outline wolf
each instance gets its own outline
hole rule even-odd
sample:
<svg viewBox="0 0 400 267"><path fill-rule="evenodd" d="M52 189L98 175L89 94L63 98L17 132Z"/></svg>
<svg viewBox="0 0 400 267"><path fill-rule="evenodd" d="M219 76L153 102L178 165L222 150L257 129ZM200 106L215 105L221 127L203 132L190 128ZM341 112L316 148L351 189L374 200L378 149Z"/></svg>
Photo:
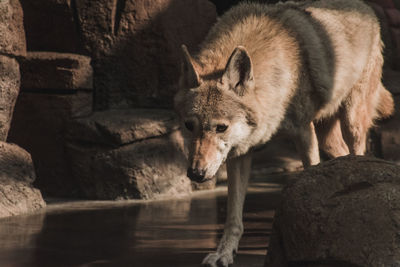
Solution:
<svg viewBox="0 0 400 267"><path fill-rule="evenodd" d="M205 257L203 264L210 266L227 266L231 264L243 231L242 212L251 166L251 153L253 149L265 143L275 135L285 135L293 140L305 168L320 163L319 148L332 158L349 154L363 155L366 148L366 135L376 119L389 117L393 112L393 98L381 82L383 59L379 24L373 10L360 0L322 0L318 1L289 2L273 5L245 2L228 11L216 22L194 55L190 55L186 46L182 45L182 67L178 91L174 99L174 105L181 121L182 132L187 146L189 164L187 175L192 181L203 182L211 179L226 160L228 177L228 191L227 216L223 236L215 252Z"/></svg>

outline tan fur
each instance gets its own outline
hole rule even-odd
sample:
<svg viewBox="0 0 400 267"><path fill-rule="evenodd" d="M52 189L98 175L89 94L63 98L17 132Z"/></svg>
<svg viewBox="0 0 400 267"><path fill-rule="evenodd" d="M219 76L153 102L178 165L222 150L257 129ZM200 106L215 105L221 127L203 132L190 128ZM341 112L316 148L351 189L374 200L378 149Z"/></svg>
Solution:
<svg viewBox="0 0 400 267"><path fill-rule="evenodd" d="M249 173L251 149L266 142L275 134L286 134L292 138L301 156L305 167L319 163L319 146L332 158L350 153L362 155L365 150L366 133L377 118L390 116L393 111L393 99L381 82L383 58L379 24L372 10L360 0L322 0L296 3L288 2L273 6L250 3L241 4L226 13L210 31L197 54L191 56L184 46L180 89L175 98L175 107L181 118L183 131L189 149L190 171L188 175L197 179L210 179L226 159L228 167L228 217L224 234L216 253L210 254L203 262L214 267L218 262L225 266L232 261L232 252L236 250L243 228L241 221L241 211Z"/></svg>
<svg viewBox="0 0 400 267"><path fill-rule="evenodd" d="M377 110L378 112L378 116L381 118L387 118L391 116L394 112L394 101L389 91L385 90L381 82L380 85L381 88L379 89L380 93L379 97Z"/></svg>

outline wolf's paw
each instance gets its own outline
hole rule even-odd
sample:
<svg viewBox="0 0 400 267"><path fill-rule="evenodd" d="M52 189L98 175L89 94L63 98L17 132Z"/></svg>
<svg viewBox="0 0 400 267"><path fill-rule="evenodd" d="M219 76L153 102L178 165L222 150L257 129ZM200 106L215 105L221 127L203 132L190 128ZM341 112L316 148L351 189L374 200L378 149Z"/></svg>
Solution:
<svg viewBox="0 0 400 267"><path fill-rule="evenodd" d="M210 267L227 267L230 265L228 264L233 264L233 259L234 255L233 252L229 252L227 251L225 252L216 252L208 254L204 259L202 263L202 265Z"/></svg>

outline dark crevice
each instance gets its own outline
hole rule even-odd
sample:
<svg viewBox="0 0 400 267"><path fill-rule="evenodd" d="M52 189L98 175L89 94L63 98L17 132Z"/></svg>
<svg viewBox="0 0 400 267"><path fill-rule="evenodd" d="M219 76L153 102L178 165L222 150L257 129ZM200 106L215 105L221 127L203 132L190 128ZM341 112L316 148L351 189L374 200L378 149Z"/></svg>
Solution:
<svg viewBox="0 0 400 267"><path fill-rule="evenodd" d="M19 60L24 58L24 56L23 56L12 54L7 53L3 52L0 51L0 56L4 56L16 59L18 62Z"/></svg>
<svg viewBox="0 0 400 267"><path fill-rule="evenodd" d="M113 29L113 33L116 37L118 34L118 33L120 26L122 16L122 12L124 11L126 3L126 0L116 0L115 12L114 18Z"/></svg>
<svg viewBox="0 0 400 267"><path fill-rule="evenodd" d="M82 29L80 24L79 15L76 3L76 0L71 0L71 2L70 6L73 16L74 23L77 35L78 35L79 39L78 38L79 44L79 49L82 50L83 50L82 39L83 41L83 36Z"/></svg>

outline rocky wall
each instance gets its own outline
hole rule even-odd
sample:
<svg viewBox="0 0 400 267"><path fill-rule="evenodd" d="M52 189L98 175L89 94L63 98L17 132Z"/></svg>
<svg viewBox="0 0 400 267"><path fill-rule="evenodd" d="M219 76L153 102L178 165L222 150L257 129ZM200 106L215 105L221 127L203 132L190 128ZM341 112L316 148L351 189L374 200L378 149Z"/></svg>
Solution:
<svg viewBox="0 0 400 267"><path fill-rule="evenodd" d="M45 0L41 1L21 0L25 15L25 22L28 50L33 51L49 51L75 53L83 54L91 57L94 71L95 103L95 110L101 110L118 107L149 107L153 108L166 107L172 107L172 98L176 90L175 84L178 78L180 67L180 44L187 44L190 49L195 49L200 41L204 38L210 27L216 20L216 13L215 6L207 0L160 0L154 1L138 0Z"/></svg>
<svg viewBox="0 0 400 267"><path fill-rule="evenodd" d="M17 59L26 55L26 49L25 34L23 26L23 13L19 0L5 0L0 2L0 110L0 217L4 217L22 214L32 212L44 207L45 203L39 190L32 187L32 184L36 177L33 166L32 160L30 154L16 145L5 143L7 139L11 123L13 116L14 108L20 89L21 80L20 67Z"/></svg>

